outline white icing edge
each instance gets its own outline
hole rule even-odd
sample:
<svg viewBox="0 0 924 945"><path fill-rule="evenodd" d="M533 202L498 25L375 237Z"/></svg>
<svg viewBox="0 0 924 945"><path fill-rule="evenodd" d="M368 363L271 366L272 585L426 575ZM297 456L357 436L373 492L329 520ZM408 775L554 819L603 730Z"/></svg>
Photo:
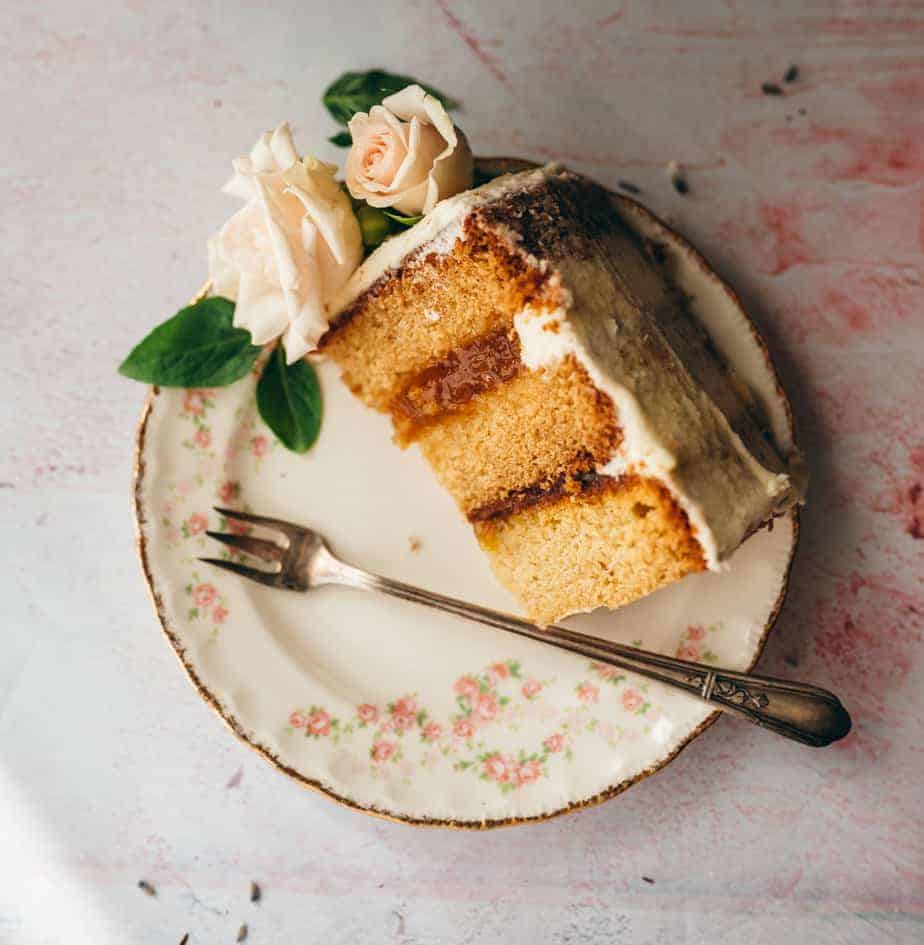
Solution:
<svg viewBox="0 0 924 945"><path fill-rule="evenodd" d="M476 189L467 191L441 201L418 223L407 230L388 239L368 257L330 301L329 306L331 319L340 313L390 270L398 268L407 257L426 244L428 253L443 255L450 253L457 240L464 240L463 222L474 209L495 201L509 193L531 189L547 178L557 175L562 169L561 164L551 163L530 173L509 174L498 177Z"/></svg>
<svg viewBox="0 0 924 945"><path fill-rule="evenodd" d="M586 351L571 326L564 309L538 311L528 307L514 317L514 327L520 342L522 363L531 370L538 370L559 362L568 355L574 356L585 369L596 387L611 398L617 411L623 439L608 461L596 469L597 473L616 478L630 472L650 475L662 482L687 516L702 551L708 570L721 571L726 566L720 561L716 540L700 507L681 490L671 474L677 459L665 448L651 428L637 400L628 389L605 375ZM736 436L735 445L741 452L750 455Z"/></svg>

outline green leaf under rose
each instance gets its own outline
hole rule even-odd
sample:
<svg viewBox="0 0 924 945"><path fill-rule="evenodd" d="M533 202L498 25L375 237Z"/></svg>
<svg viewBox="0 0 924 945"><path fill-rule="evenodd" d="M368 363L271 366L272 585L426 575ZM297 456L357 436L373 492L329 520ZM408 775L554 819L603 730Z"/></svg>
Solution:
<svg viewBox="0 0 924 945"><path fill-rule="evenodd" d="M412 77L376 69L363 72L347 72L332 83L324 93L322 101L334 120L345 127L356 112L368 113L373 106L380 105L385 98L398 92L410 85L419 85L430 95L438 99L446 110L459 108L459 103L444 93ZM331 139L333 143L347 147L351 140L348 133L342 132Z"/></svg>
<svg viewBox="0 0 924 945"><path fill-rule="evenodd" d="M328 138L329 142L339 147L349 147L352 143L352 137L349 131L341 131Z"/></svg>
<svg viewBox="0 0 924 945"><path fill-rule="evenodd" d="M423 214L413 215L404 215L388 210L383 210L384 215L391 220L396 222L405 227L410 227L415 225L423 219Z"/></svg>
<svg viewBox="0 0 924 945"><path fill-rule="evenodd" d="M233 327L234 303L222 297L208 297L184 308L150 332L131 352L119 367L119 372L130 379L166 387L204 388L226 386L244 377L250 372L262 349L252 344L249 331Z"/></svg>
<svg viewBox="0 0 924 945"><path fill-rule="evenodd" d="M223 297L207 297L188 306L153 330L131 353L119 368L120 373L134 380L165 387L203 388L227 386L239 380L252 371L263 348L252 344L248 330L233 327L234 303ZM262 419L285 447L295 452L304 452L316 442L321 426L322 400L319 382L313 367L304 360L287 366L283 349L280 345L267 361L257 386L257 404Z"/></svg>
<svg viewBox="0 0 924 945"><path fill-rule="evenodd" d="M299 453L307 451L316 441L320 431L322 414L322 398L318 378L312 366L303 359L287 366L283 349L279 346L268 361L257 385L256 398L261 417L276 436L289 450Z"/></svg>

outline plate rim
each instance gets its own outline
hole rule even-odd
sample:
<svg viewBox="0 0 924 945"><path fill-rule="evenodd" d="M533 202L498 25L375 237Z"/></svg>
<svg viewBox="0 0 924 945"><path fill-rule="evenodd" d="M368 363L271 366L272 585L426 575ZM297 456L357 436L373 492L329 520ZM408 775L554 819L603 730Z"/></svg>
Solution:
<svg viewBox="0 0 924 945"><path fill-rule="evenodd" d="M528 816L471 820L440 819L396 814L360 804L287 765L270 749L251 740L239 721L224 709L185 657L185 650L180 637L170 625L162 600L155 588L144 527L147 523L142 498L146 461L144 455L148 423L161 387L151 386L148 391L135 434L131 492L136 546L147 591L162 631L188 679L200 696L239 740L279 771L304 787L322 794L339 805L382 820L414 826L478 831L546 821L600 805L667 767L679 754L719 718L722 710L714 710L666 755L656 763L590 797L570 803L556 810ZM792 409L765 341L735 291L684 236L642 204L624 195L609 191L617 199L666 229L690 255L696 266L726 294L743 319L764 358L783 406L793 444L796 440ZM789 522L793 530L792 542L779 593L765 623L747 672L753 670L760 658L786 600L800 536L799 508L795 507L782 517ZM502 158L479 158L480 162L518 160ZM207 291L208 283L197 296Z"/></svg>

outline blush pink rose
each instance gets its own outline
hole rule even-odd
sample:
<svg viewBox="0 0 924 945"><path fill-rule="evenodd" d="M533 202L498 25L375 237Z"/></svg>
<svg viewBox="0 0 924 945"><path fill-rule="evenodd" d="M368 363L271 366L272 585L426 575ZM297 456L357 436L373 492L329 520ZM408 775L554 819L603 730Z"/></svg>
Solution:
<svg viewBox="0 0 924 945"><path fill-rule="evenodd" d="M643 697L636 689L627 689L622 696L622 704L625 710L631 712L637 711L643 704Z"/></svg>
<svg viewBox="0 0 924 945"><path fill-rule="evenodd" d="M266 437L262 435L258 435L251 438L250 443L251 452L257 457L262 457L266 453L268 446L268 441Z"/></svg>
<svg viewBox="0 0 924 945"><path fill-rule="evenodd" d="M193 513L187 521L187 528L190 534L195 535L205 531L208 524L206 516L200 513Z"/></svg>
<svg viewBox="0 0 924 945"><path fill-rule="evenodd" d="M211 443L211 434L207 429L200 427L196 432L194 436L194 441L197 446L204 449L209 447Z"/></svg>
<svg viewBox="0 0 924 945"><path fill-rule="evenodd" d="M217 595L216 590L212 584L203 583L196 586L193 591L193 599L195 604L200 607L206 607L214 601Z"/></svg>
<svg viewBox="0 0 924 945"><path fill-rule="evenodd" d="M542 689L542 684L539 680L531 679L524 683L521 690L524 697L528 699L532 699L536 697Z"/></svg>
<svg viewBox="0 0 924 945"><path fill-rule="evenodd" d="M503 756L499 753L495 752L484 759L483 766L483 771L487 778L498 783L506 783L511 777L515 769L516 765L515 761L511 758Z"/></svg>
<svg viewBox="0 0 924 945"><path fill-rule="evenodd" d="M254 345L262 346L280 337L289 365L313 349L329 325L329 302L363 259L362 234L349 199L335 178L337 168L307 155L300 158L287 123L261 136L249 155L233 161L234 174L224 191L243 200L244 204L208 242L210 281L215 294L235 301L234 326L249 330Z"/></svg>
<svg viewBox="0 0 924 945"><path fill-rule="evenodd" d="M700 657L699 647L689 644L681 644L676 651L677 658L693 662L699 661Z"/></svg>
<svg viewBox="0 0 924 945"><path fill-rule="evenodd" d="M295 728L301 728L305 726L307 721L306 716L300 712L296 711L291 713L289 720L289 725Z"/></svg>
<svg viewBox="0 0 924 945"><path fill-rule="evenodd" d="M455 693L460 696L472 700L479 692L479 684L472 676L468 675L459 678L455 683L453 688Z"/></svg>
<svg viewBox="0 0 924 945"><path fill-rule="evenodd" d="M564 746L564 738L562 734L556 733L546 738L543 743L544 747L551 753L556 753L562 750Z"/></svg>
<svg viewBox="0 0 924 945"><path fill-rule="evenodd" d="M374 705L368 704L363 704L358 707L357 714L360 720L367 724L373 724L378 718L378 710Z"/></svg>
<svg viewBox="0 0 924 945"><path fill-rule="evenodd" d="M219 487L218 494L219 497L222 502L227 503L231 502L237 495L239 491L239 484L232 481L226 481Z"/></svg>
<svg viewBox="0 0 924 945"><path fill-rule="evenodd" d="M524 785L532 783L538 780L542 773L542 769L540 763L534 759L521 764L516 768L515 775L515 779L518 785Z"/></svg>
<svg viewBox="0 0 924 945"><path fill-rule="evenodd" d="M245 534L249 534L251 530L251 526L244 522L233 519L228 519L226 522L227 529L234 534L244 535Z"/></svg>
<svg viewBox="0 0 924 945"><path fill-rule="evenodd" d="M307 728L310 733L319 737L328 735L330 731L330 716L325 710L319 709L312 713L307 720Z"/></svg>
<svg viewBox="0 0 924 945"><path fill-rule="evenodd" d="M214 623L219 624L223 623L228 614L228 610L219 604L212 610L212 619Z"/></svg>
<svg viewBox="0 0 924 945"><path fill-rule="evenodd" d="M493 693L480 693L473 704L473 715L480 722L485 722L493 720L497 716L498 706L497 700Z"/></svg>
<svg viewBox="0 0 924 945"><path fill-rule="evenodd" d="M703 639L705 635L705 631L703 627L699 625L688 627L686 633L688 640L694 641L698 641Z"/></svg>
<svg viewBox="0 0 924 945"><path fill-rule="evenodd" d="M473 158L466 138L454 125L440 102L417 85L411 85L363 113L356 113L349 123L352 145L344 166L344 176L351 195L376 207L393 207L401 213L409 215L428 213L438 201L470 188L473 181Z"/></svg>
<svg viewBox="0 0 924 945"><path fill-rule="evenodd" d="M396 748L395 743L384 741L376 741L371 748L371 757L376 762L384 762L389 760L395 752Z"/></svg>
<svg viewBox="0 0 924 945"><path fill-rule="evenodd" d="M454 724L453 729L454 735L460 738L470 738L474 733L474 727L472 722L468 718L458 719Z"/></svg>
<svg viewBox="0 0 924 945"><path fill-rule="evenodd" d="M430 721L423 728L421 735L424 741L431 742L438 740L442 733L442 728L438 723Z"/></svg>
<svg viewBox="0 0 924 945"><path fill-rule="evenodd" d="M599 688L589 683L585 683L578 686L577 693L579 699L586 703L596 703L599 699Z"/></svg>

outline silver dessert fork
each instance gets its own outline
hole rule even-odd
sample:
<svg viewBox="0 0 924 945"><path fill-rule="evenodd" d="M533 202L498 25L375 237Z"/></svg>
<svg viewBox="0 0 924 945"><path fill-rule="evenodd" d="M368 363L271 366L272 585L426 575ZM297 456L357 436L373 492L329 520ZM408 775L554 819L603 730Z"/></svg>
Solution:
<svg viewBox="0 0 924 945"><path fill-rule="evenodd" d="M542 628L516 617L366 572L335 557L317 532L285 521L224 508L214 509L224 517L281 532L282 543L244 535L207 531L209 537L273 565L273 570L258 569L230 560L203 557L202 561L274 588L306 592L326 584L339 584L370 591L376 591L441 610L627 670L697 696L711 706L808 745L822 747L842 738L850 731L851 718L835 694L818 687L765 676L715 668L627 646L555 625Z"/></svg>

